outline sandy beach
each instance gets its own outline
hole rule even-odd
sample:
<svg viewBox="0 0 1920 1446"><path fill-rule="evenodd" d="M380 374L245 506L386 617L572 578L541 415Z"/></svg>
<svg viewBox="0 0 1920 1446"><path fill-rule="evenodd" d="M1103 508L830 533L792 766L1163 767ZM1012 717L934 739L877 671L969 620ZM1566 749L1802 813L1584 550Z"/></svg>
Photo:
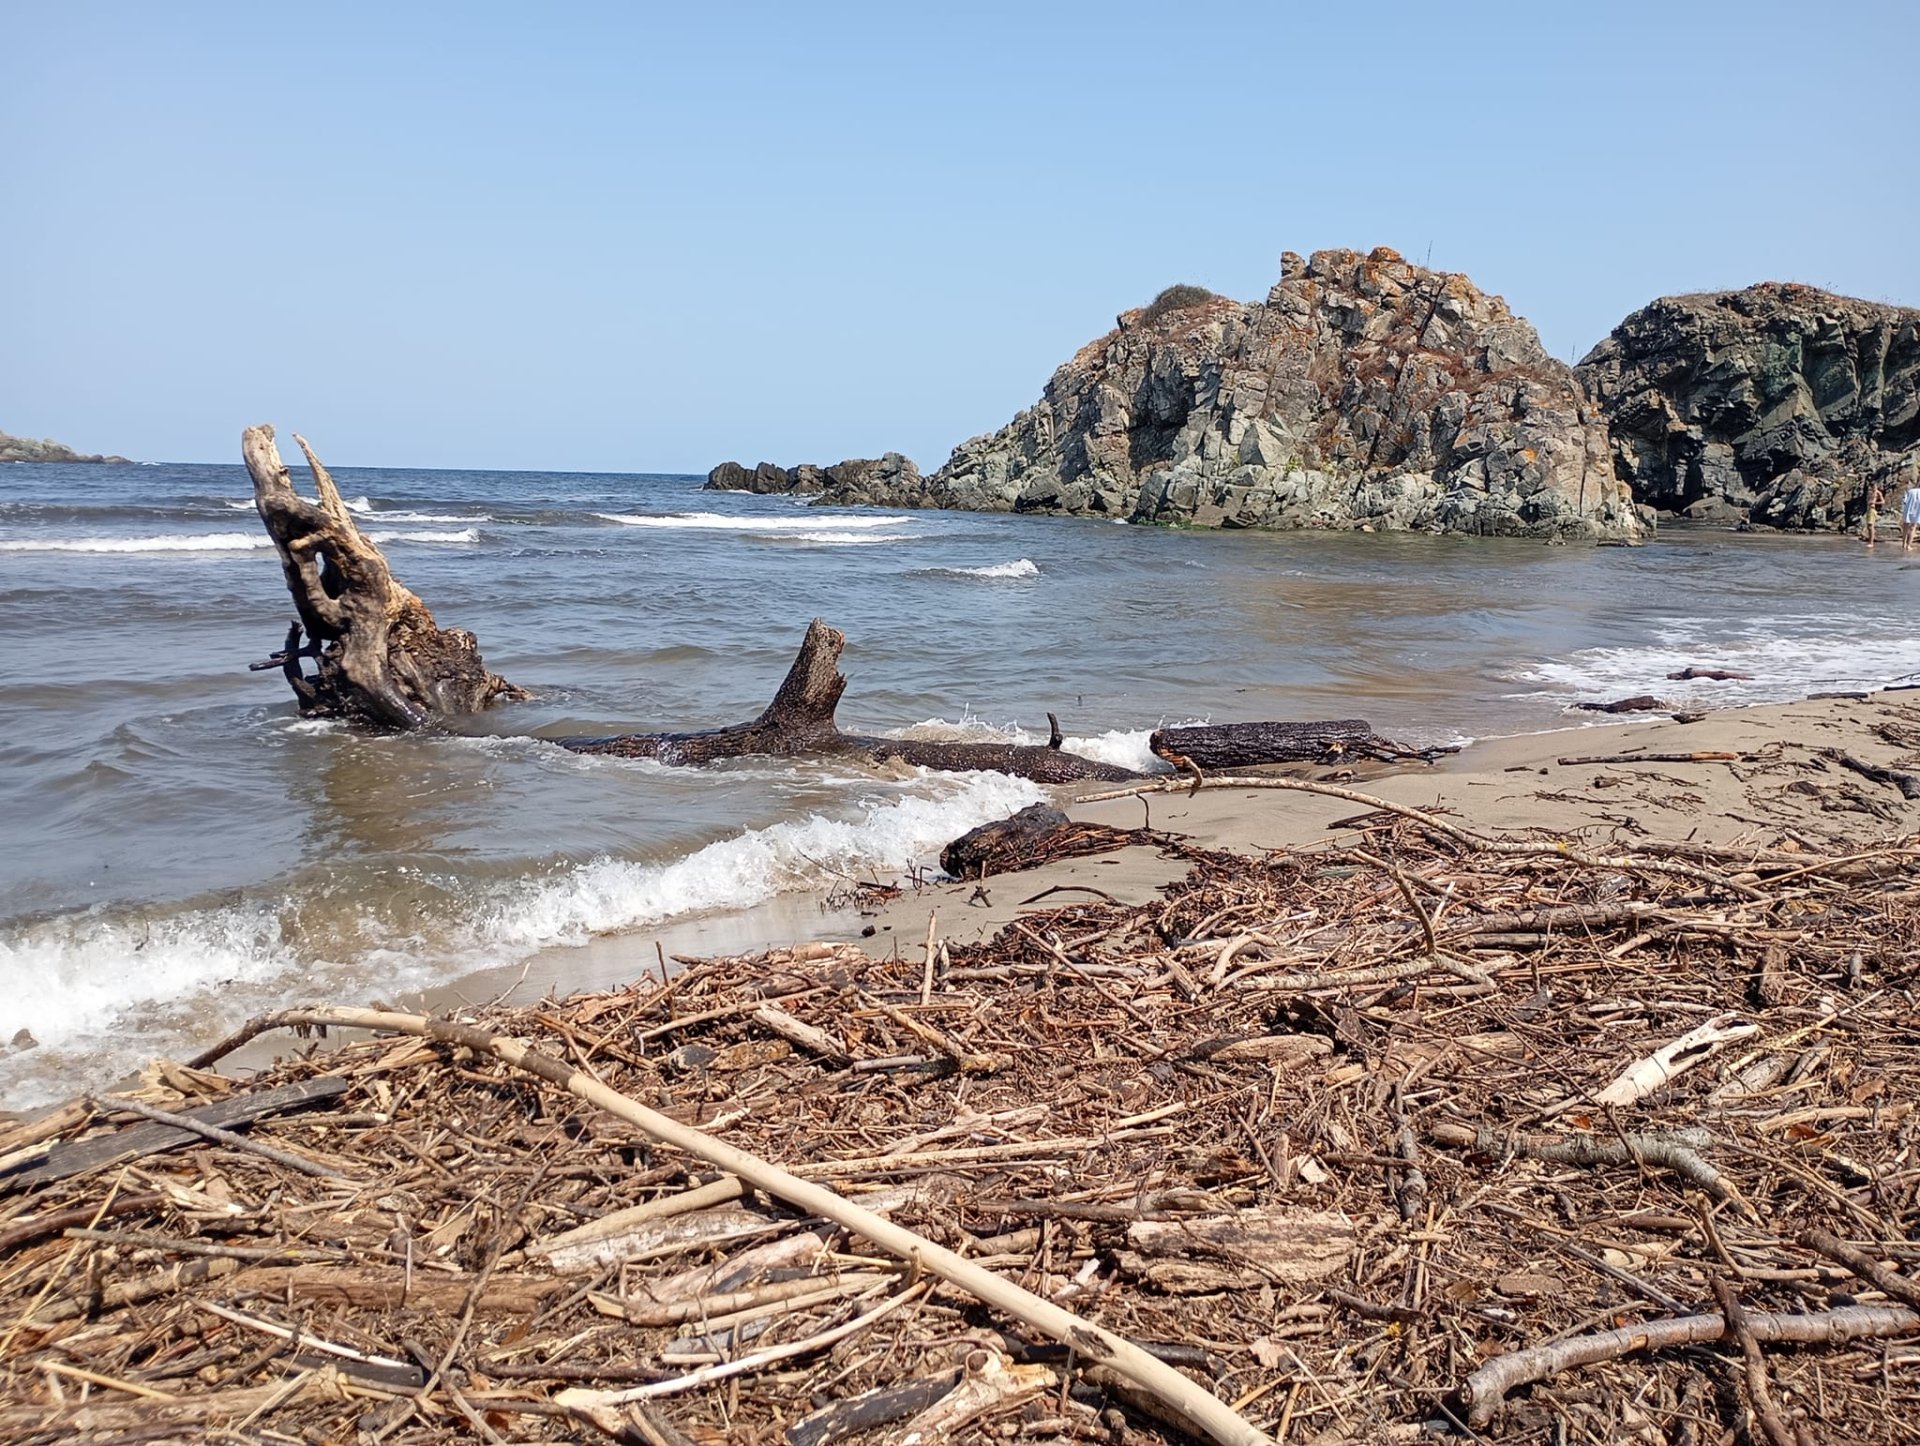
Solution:
<svg viewBox="0 0 1920 1446"><path fill-rule="evenodd" d="M1443 813L1476 829L1532 832L1593 842L1641 837L1774 847L1786 840L1811 849L1906 835L1920 829L1920 800L1904 798L1899 788L1872 782L1828 756L1835 751L1878 767L1913 770L1920 762L1920 690L1716 711L1685 724L1664 715L1479 742L1429 768L1340 770L1306 767L1274 771L1333 782L1392 802ZM990 882L983 891L971 883L938 883L903 893L868 920L879 938L919 950L932 912L941 938L969 942L985 940L1023 912L1101 895L1140 904L1187 869L1148 846L1055 863ZM1072 819L1124 828L1152 827L1208 847L1249 853L1351 844L1360 834L1334 825L1366 810L1343 800L1223 786L1069 806ZM1718 754L1735 757L1686 762L1634 762L1632 754ZM821 937L847 937L830 927Z"/></svg>

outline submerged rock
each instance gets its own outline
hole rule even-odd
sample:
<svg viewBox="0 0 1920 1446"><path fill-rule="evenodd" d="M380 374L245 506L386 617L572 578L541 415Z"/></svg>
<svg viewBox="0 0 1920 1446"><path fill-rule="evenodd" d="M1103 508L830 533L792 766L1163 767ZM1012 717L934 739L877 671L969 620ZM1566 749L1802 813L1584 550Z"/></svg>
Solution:
<svg viewBox="0 0 1920 1446"><path fill-rule="evenodd" d="M1461 275L1426 270L1381 247L1368 254L1341 249L1283 258L1283 275L1263 303L1241 303L1192 287L1169 288L1149 306L1131 311L1054 373L1041 400L997 432L963 443L940 469L925 479L896 457L828 469L821 501L1082 515L1201 526L1455 531L1507 535L1636 539L1644 523L1611 463L1605 426L1569 367L1547 356L1531 326ZM708 485L738 485L742 468L717 468ZM850 467L867 468L856 480L835 475Z"/></svg>
<svg viewBox="0 0 1920 1446"><path fill-rule="evenodd" d="M1920 310L1848 298L1794 283L1763 283L1743 290L1662 298L1632 314L1584 359L1577 371L1609 419L1614 472L1645 504L1701 520L1746 521L1784 528L1840 529L1858 522L1871 484L1879 481L1895 499L1904 468L1920 457Z"/></svg>

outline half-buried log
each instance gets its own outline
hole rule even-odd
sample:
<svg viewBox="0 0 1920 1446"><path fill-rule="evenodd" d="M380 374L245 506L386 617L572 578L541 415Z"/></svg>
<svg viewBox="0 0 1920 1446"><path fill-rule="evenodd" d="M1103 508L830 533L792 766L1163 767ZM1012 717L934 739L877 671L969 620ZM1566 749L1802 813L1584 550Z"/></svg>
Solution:
<svg viewBox="0 0 1920 1446"><path fill-rule="evenodd" d="M282 650L259 667L280 666L306 716L336 717L398 729L413 729L479 711L495 700L528 696L487 669L471 632L439 628L425 603L395 579L381 551L363 535L330 476L305 439L295 434L313 475L318 503L299 496L277 449L271 425L246 428L241 442L259 513L276 548L298 617ZM316 672L307 675L301 662L315 659Z"/></svg>
<svg viewBox="0 0 1920 1446"><path fill-rule="evenodd" d="M551 739L577 753L653 759L673 765L698 765L741 756L857 756L876 763L899 762L943 771L984 770L1003 772L1053 785L1087 780L1122 782L1142 776L1133 771L1070 753L1056 746L890 739L840 733L833 715L847 682L837 669L846 635L815 618L798 653L769 707L755 720L707 731Z"/></svg>
<svg viewBox="0 0 1920 1446"><path fill-rule="evenodd" d="M1416 749L1376 734L1364 719L1344 719L1306 722L1270 721L1168 728L1155 731L1148 740L1151 752L1179 767L1191 766L1203 771L1226 770L1289 763L1333 764L1359 761L1398 762L1415 760L1426 761L1457 750L1449 748Z"/></svg>
<svg viewBox="0 0 1920 1446"><path fill-rule="evenodd" d="M1062 810L1038 802L1000 820L981 825L949 843L939 856L942 869L957 879L982 880L992 875L1034 868L1054 861L1114 851L1135 844L1153 842L1158 836L1148 829L1127 830L1099 824L1072 821Z"/></svg>

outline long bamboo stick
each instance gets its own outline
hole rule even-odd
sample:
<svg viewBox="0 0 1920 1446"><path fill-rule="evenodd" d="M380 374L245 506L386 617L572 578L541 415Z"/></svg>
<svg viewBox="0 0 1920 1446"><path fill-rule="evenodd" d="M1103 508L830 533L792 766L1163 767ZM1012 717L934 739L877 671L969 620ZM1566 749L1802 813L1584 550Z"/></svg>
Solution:
<svg viewBox="0 0 1920 1446"><path fill-rule="evenodd" d="M413 1035L467 1047L538 1076L636 1126L656 1140L704 1160L803 1211L825 1218L1073 1349L1087 1367L1105 1366L1165 1406L1189 1430L1222 1446L1273 1446L1271 1439L1217 1397L1127 1339L1079 1317L942 1246L785 1169L664 1116L574 1068L519 1041L468 1025L415 1014L331 1006L283 1010L248 1025L249 1034L280 1027L354 1028Z"/></svg>

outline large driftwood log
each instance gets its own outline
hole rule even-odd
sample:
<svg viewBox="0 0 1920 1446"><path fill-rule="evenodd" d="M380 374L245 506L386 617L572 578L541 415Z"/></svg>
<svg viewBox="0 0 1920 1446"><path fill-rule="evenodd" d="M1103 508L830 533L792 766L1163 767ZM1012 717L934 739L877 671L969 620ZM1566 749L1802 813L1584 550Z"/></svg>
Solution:
<svg viewBox="0 0 1920 1446"><path fill-rule="evenodd" d="M1365 719L1343 719L1305 722L1277 721L1204 725L1159 729L1150 736L1149 747L1158 756L1183 767L1189 765L1207 771L1289 763L1329 764L1358 761L1398 762L1417 759L1426 761L1457 750L1449 748L1416 749L1377 735Z"/></svg>
<svg viewBox="0 0 1920 1446"><path fill-rule="evenodd" d="M676 765L702 764L745 755L853 755L878 763L896 762L942 770L987 770L1009 773L1052 785L1086 780L1125 781L1141 777L1131 770L1082 757L1052 745L978 744L880 738L840 733L833 715L847 682L837 668L846 635L815 618L796 657L769 707L755 720L708 731L563 738L552 740L575 752L657 760Z"/></svg>
<svg viewBox="0 0 1920 1446"><path fill-rule="evenodd" d="M471 632L439 628L425 603L395 579L381 551L363 535L327 471L304 438L295 435L313 475L319 502L310 502L296 493L269 424L245 429L241 443L259 513L275 545L298 616L283 649L264 666L279 664L305 715L340 717L405 730L476 712L498 699L525 697L524 692L487 670ZM316 672L309 677L301 666L304 657L316 660Z"/></svg>

